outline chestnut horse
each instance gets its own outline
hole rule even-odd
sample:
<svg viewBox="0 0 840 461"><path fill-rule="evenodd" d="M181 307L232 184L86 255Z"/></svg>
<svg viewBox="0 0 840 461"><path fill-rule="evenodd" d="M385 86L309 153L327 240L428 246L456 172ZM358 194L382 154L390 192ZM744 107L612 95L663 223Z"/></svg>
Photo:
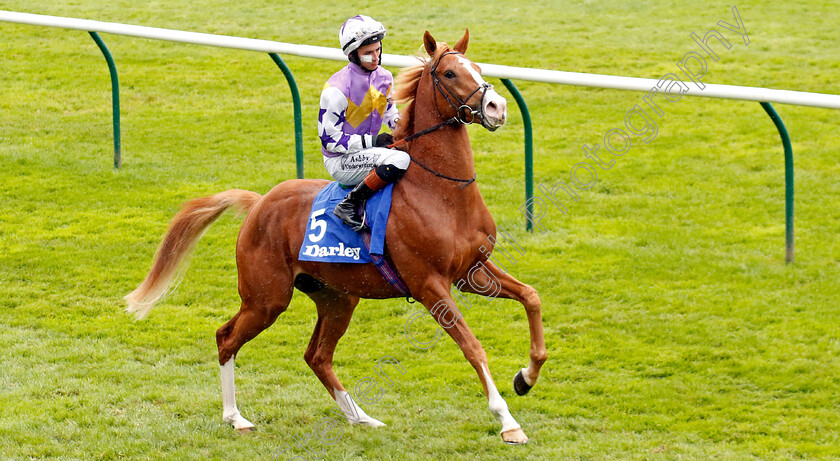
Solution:
<svg viewBox="0 0 840 461"><path fill-rule="evenodd" d="M525 305L531 338L529 366L515 375L514 388L522 396L535 384L546 356L541 315L541 303L536 291L498 268L488 258L490 242L495 242L496 227L476 184L473 156L465 123L479 122L491 132L505 123L507 102L481 77L479 67L464 57L470 37L468 30L452 49L425 33L423 42L429 57L398 76L397 101L405 105L396 135L419 166L410 168L394 188L391 215L386 228L387 255L415 299L423 304L456 342L479 376L492 413L501 421L501 438L508 443L526 443L528 438L511 415L490 374L486 353L456 308L450 290L454 282L463 291L486 294L478 288L498 283L492 295L514 299ZM335 346L346 330L359 298L387 299L404 296L370 264L346 264L299 261L298 257L314 197L328 182L321 180L288 180L276 186L264 196L249 191L232 190L187 202L173 219L155 257L150 272L138 288L126 296L129 311L142 319L173 284L177 269L205 229L229 207L247 211L237 242L236 255L241 306L239 312L216 332L223 396L223 419L242 432L254 426L242 416L235 403L234 359L242 346L272 324L287 307L296 287L316 303L318 319L304 358L352 424L383 426L359 408L336 377L332 365ZM421 137L409 136L425 131Z"/></svg>

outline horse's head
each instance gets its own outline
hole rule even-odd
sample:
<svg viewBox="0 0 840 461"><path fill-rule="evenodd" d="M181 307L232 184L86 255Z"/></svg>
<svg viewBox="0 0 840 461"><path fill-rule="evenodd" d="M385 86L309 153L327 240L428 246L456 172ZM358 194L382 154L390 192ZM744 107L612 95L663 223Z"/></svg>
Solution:
<svg viewBox="0 0 840 461"><path fill-rule="evenodd" d="M464 56L469 40L469 29L452 49L438 49L438 44L427 30L424 36L424 46L432 60L430 70L435 89L435 101L442 116L446 118L456 117L463 123L471 123L477 120L488 130L494 131L506 123L507 101L495 91L492 86L482 78L480 68Z"/></svg>

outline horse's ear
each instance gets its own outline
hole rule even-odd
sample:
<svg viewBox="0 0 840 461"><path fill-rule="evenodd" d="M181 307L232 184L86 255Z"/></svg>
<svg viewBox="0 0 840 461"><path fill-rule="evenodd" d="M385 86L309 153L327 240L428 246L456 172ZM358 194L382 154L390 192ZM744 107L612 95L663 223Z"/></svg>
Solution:
<svg viewBox="0 0 840 461"><path fill-rule="evenodd" d="M454 49L462 54L466 54L469 42L469 31L468 27L465 31L465 35L458 41L454 47Z"/></svg>
<svg viewBox="0 0 840 461"><path fill-rule="evenodd" d="M430 31L425 31L424 38L424 45L428 56L432 57L436 51L437 45L436 41L429 32Z"/></svg>

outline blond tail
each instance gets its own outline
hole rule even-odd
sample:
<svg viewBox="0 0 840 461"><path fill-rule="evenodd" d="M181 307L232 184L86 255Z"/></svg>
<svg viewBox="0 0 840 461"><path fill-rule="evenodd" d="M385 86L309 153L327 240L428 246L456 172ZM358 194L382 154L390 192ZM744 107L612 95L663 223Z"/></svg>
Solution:
<svg viewBox="0 0 840 461"><path fill-rule="evenodd" d="M182 210L174 217L156 254L150 271L142 283L124 298L128 302L127 312L134 313L137 320L143 319L159 300L167 293L177 276L179 267L192 250L195 244L210 225L229 208L235 207L247 213L261 197L258 193L243 190L233 189L212 196L192 200L184 204Z"/></svg>

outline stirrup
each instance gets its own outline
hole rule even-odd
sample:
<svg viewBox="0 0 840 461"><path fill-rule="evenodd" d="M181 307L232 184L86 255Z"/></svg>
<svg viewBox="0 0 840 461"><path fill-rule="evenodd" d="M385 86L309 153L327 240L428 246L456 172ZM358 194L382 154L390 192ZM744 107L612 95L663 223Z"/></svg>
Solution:
<svg viewBox="0 0 840 461"><path fill-rule="evenodd" d="M346 210L340 210L342 201L334 208L333 213L336 216L346 225L356 232L360 232L368 230L370 229L365 223L365 211L361 216L356 212L354 206L350 211L349 215L342 213ZM361 207L364 207L364 203L362 203ZM350 203L351 207L354 204Z"/></svg>
<svg viewBox="0 0 840 461"><path fill-rule="evenodd" d="M351 226L352 230L355 232L366 232L370 231L370 227L366 225L366 211L362 211L364 212L359 216L360 218L360 224L355 226Z"/></svg>

